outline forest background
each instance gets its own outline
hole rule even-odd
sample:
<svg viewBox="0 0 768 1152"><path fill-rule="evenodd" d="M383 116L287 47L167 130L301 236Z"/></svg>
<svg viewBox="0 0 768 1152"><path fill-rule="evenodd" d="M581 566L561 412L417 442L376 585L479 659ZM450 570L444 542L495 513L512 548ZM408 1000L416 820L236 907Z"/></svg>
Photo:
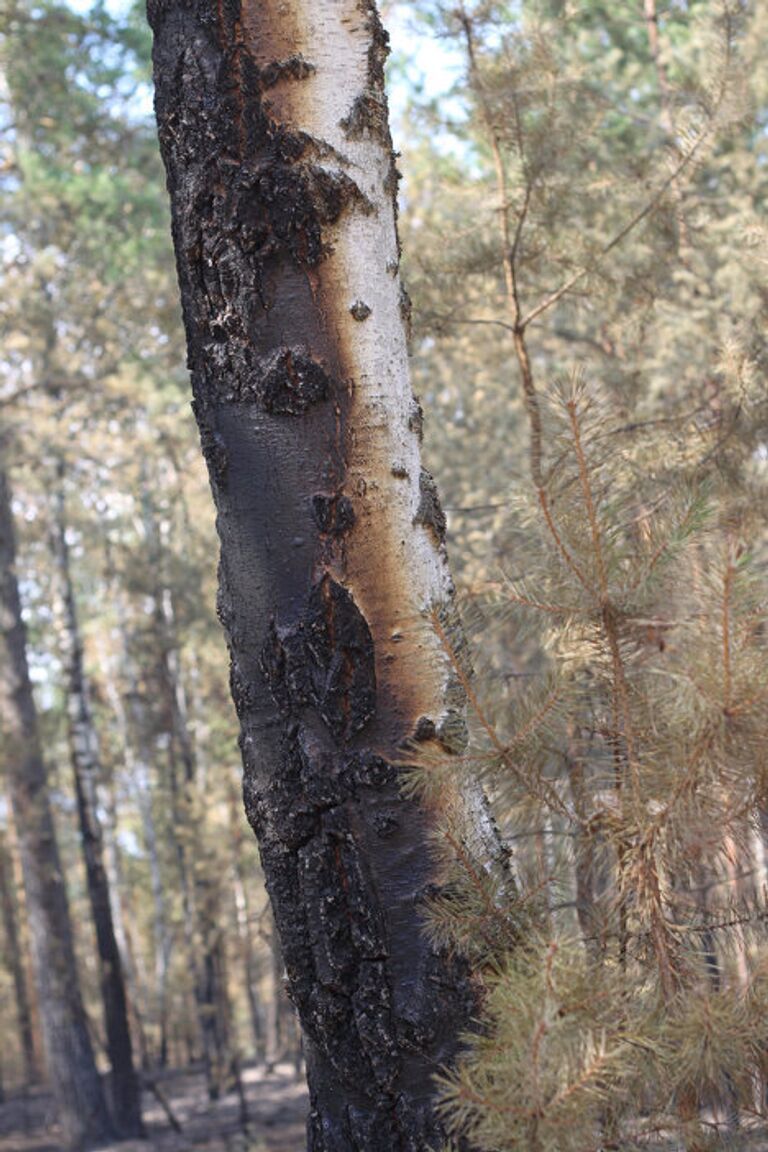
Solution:
<svg viewBox="0 0 768 1152"><path fill-rule="evenodd" d="M764 5L710 0L524 0L508 3L392 5L395 137L402 154L401 235L413 309L412 369L426 417L426 459L439 481L475 673L453 633L442 638L471 699L468 768L484 777L512 852L518 899L509 907L446 830L439 845L454 880L451 898L432 908L432 930L486 974L486 1030L445 1090L452 1123L486 1149L633 1148L666 1139L692 1150L758 1139L764 1122L768 1021L765 914L768 687L765 611L768 420L766 365L768 14ZM89 1027L101 1059L108 1049L83 850L82 791L98 823L138 1065L150 1070L204 1060L210 1095L228 1092L242 1062L300 1058L254 840L241 813L236 728L215 601L217 547L210 500L191 414L164 183L149 102L149 35L142 10L9 0L1 14L2 64L0 442L13 497L28 648ZM9 803L0 800L2 1082L8 1092L40 1078L41 1052L16 839ZM414 771L413 787L438 788L447 765L431 760Z"/></svg>

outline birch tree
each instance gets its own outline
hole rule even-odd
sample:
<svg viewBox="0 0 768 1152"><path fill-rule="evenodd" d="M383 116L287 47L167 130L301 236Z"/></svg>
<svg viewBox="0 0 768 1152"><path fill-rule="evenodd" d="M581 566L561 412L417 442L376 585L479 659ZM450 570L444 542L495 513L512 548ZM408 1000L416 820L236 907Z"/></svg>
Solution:
<svg viewBox="0 0 768 1152"><path fill-rule="evenodd" d="M96 939L108 1054L111 1068L111 1100L116 1129L125 1137L140 1136L143 1132L139 1081L134 1065L124 973L116 932L113 908L114 899L107 872L99 793L103 775L97 734L84 662L83 643L73 580L67 528L63 460L57 463L57 488L53 498L54 512L52 543L59 578L61 602L61 645L67 680L67 725L79 827L89 901Z"/></svg>
<svg viewBox="0 0 768 1152"><path fill-rule="evenodd" d="M47 775L27 664L25 627L22 618L16 571L16 557L10 491L0 456L0 651L2 671L0 678L0 714L11 801L20 844L32 951L48 1071L57 1107L63 1144L73 1149L107 1140L115 1134L96 1067L78 982L71 923L47 787Z"/></svg>
<svg viewBox="0 0 768 1152"><path fill-rule="evenodd" d="M453 798L424 803L402 792L402 764L411 741L450 750L462 744L462 689L433 622L451 620L452 587L444 547L445 523L432 479L420 464L421 413L410 387L406 343L407 299L400 284L395 195L397 176L388 127L383 77L388 41L372 2L155 0L150 5L160 143L167 171L195 409L217 509L221 546L219 613L230 643L232 691L240 718L246 811L258 839L291 989L304 1030L311 1101L307 1145L315 1152L422 1151L442 1139L433 1108L433 1075L453 1058L475 1001L467 971L428 941L423 924L425 900L440 882L429 846Z"/></svg>

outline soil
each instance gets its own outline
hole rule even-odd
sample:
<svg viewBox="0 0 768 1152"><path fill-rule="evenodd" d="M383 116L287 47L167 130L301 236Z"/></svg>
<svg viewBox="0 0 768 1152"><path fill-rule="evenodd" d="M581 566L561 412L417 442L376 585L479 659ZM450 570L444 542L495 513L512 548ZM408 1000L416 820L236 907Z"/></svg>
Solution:
<svg viewBox="0 0 768 1152"><path fill-rule="evenodd" d="M154 1081L182 1129L175 1133L157 1096L146 1088L143 1097L143 1115L147 1133L147 1140L122 1142L105 1146L100 1152L261 1152L303 1152L306 1146L305 1125L307 1094L303 1077L298 1079L292 1066L285 1063L269 1073L258 1067L245 1067L242 1075L247 1111L247 1126L242 1115L240 1096L233 1090L216 1102L208 1101L203 1073L195 1069L166 1072L154 1075ZM58 1140L53 1102L46 1090L35 1088L8 1097L0 1107L0 1152L61 1152L62 1146Z"/></svg>

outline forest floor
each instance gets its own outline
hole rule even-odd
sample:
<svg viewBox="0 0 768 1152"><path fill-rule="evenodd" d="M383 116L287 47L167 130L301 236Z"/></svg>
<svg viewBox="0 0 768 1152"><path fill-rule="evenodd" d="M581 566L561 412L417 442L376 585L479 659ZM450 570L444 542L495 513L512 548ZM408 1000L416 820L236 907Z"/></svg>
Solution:
<svg viewBox="0 0 768 1152"><path fill-rule="evenodd" d="M268 1075L260 1068L246 1067L242 1074L249 1126L244 1130L240 1096L233 1091L212 1104L208 1099L202 1072L194 1070L168 1072L156 1077L156 1082L181 1128L181 1133L174 1131L158 1099L149 1091L144 1092L143 1113L147 1134L147 1140L116 1143L105 1147L102 1152L302 1152L305 1147L306 1085L303 1078L297 1079L293 1067L285 1063ZM23 1094L10 1095L0 1107L0 1152L60 1152L52 1100L49 1094L38 1088Z"/></svg>

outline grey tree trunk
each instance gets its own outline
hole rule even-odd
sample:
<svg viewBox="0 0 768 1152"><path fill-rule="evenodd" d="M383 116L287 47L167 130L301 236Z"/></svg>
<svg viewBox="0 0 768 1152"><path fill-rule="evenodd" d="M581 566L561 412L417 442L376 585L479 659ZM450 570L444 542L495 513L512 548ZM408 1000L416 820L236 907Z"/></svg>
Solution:
<svg viewBox="0 0 768 1152"><path fill-rule="evenodd" d="M6 847L4 831L0 830L0 898L6 950L4 958L13 981L19 1034L24 1064L24 1075L26 1084L35 1084L42 1078L35 1046L33 1023L20 937L11 863Z"/></svg>
<svg viewBox="0 0 768 1152"><path fill-rule="evenodd" d="M443 1133L434 1109L436 1071L453 1060L474 1007L474 987L460 963L434 949L424 929L424 903L440 880L428 846L446 814L440 805L466 807L468 835L498 857L498 845L477 794L446 795L429 806L403 794L401 763L411 740L428 740L449 750L461 742L463 693L431 620L451 613L452 588L443 545L445 523L431 478L420 466L420 411L411 394L395 218L396 182L382 80L387 41L372 0L150 0L159 134L167 173L195 408L217 508L221 550L219 611L230 645L232 689L240 720L246 810L258 839L292 995L303 1026L311 1104L307 1141L312 1152L421 1152L441 1144Z"/></svg>
<svg viewBox="0 0 768 1152"><path fill-rule="evenodd" d="M19 840L33 959L48 1071L58 1110L63 1142L68 1148L77 1149L111 1139L115 1135L95 1063L79 988L67 899L47 791L47 780L27 663L26 640L18 588L10 489L0 456L0 713L13 812Z"/></svg>
<svg viewBox="0 0 768 1152"><path fill-rule="evenodd" d="M134 1066L122 961L115 931L110 890L105 862L104 840L99 811L98 787L102 776L97 737L83 661L83 652L67 535L63 467L58 467L58 484L54 499L54 548L63 600L62 643L67 684L68 735L88 893L97 944L101 992L104 1009L107 1051L111 1069L111 1099L113 1116L119 1134L127 1138L142 1136L141 1090Z"/></svg>

